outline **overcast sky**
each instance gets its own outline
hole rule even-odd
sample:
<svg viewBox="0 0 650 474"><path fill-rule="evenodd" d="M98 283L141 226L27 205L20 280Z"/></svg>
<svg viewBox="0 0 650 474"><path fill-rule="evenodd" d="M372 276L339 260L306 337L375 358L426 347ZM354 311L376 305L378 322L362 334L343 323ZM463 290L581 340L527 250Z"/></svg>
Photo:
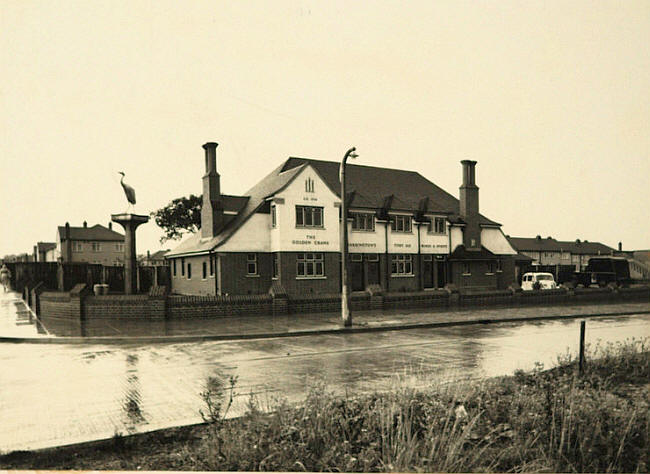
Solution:
<svg viewBox="0 0 650 474"><path fill-rule="evenodd" d="M650 1L423 1L419 2L215 1L51 1L3 0L0 15L0 182L0 255L30 251L37 241L54 241L57 225L108 224L111 215L127 209L117 172L122 170L137 193L136 213L147 214L179 196L200 193L204 162L201 144L215 140L223 193L241 194L290 155L338 161L350 146L357 146L359 164L415 170L457 197L461 178L461 159L476 159L481 213L502 224L505 233L515 236L551 236L564 240L585 239L630 249L650 249ZM138 229L138 252L159 249L160 229L152 222Z"/></svg>

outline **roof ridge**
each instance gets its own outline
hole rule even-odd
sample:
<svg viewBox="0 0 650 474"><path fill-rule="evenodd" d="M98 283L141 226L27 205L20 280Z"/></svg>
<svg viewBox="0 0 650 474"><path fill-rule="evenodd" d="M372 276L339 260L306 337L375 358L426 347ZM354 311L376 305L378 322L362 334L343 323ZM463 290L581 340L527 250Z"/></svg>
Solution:
<svg viewBox="0 0 650 474"><path fill-rule="evenodd" d="M374 166L370 165L358 164L347 162L345 167L357 167L379 169L391 171L395 171L407 173L414 173L422 176L419 172L412 170L408 170L396 168L391 168L380 166ZM325 160L309 158L293 156L289 156L289 158L283 163L285 163L292 159L311 161L325 163L332 163L338 165L341 163L337 161Z"/></svg>

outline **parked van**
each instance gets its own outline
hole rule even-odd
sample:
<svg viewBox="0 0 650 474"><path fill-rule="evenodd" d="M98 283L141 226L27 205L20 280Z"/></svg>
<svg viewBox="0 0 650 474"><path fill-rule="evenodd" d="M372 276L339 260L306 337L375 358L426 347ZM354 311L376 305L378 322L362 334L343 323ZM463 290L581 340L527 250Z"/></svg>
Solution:
<svg viewBox="0 0 650 474"><path fill-rule="evenodd" d="M537 288L536 283L539 283L539 289L545 290L546 289L553 289L557 288L557 286L553 276L551 273L539 272L530 272L524 274L522 278L522 285L521 283L522 290L532 290Z"/></svg>

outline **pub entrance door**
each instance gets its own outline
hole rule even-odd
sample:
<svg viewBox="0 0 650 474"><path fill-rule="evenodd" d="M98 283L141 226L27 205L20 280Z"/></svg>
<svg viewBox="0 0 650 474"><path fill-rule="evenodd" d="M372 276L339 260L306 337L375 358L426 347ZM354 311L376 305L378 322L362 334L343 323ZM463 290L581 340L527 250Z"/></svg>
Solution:
<svg viewBox="0 0 650 474"><path fill-rule="evenodd" d="M446 262L443 260L436 260L435 265L436 263L436 278L437 276L436 285L437 288L444 288L447 282L446 279Z"/></svg>
<svg viewBox="0 0 650 474"><path fill-rule="evenodd" d="M380 278L379 255L375 253L373 254L366 254L367 281L368 285L380 285Z"/></svg>
<svg viewBox="0 0 650 474"><path fill-rule="evenodd" d="M350 280L350 285L351 291L365 291L364 276L364 266L362 256L362 254L350 254L350 266L349 264L350 274L349 276Z"/></svg>
<svg viewBox="0 0 650 474"><path fill-rule="evenodd" d="M423 263L422 261L423 284L423 289L430 289L434 288L434 272L433 255L422 255Z"/></svg>

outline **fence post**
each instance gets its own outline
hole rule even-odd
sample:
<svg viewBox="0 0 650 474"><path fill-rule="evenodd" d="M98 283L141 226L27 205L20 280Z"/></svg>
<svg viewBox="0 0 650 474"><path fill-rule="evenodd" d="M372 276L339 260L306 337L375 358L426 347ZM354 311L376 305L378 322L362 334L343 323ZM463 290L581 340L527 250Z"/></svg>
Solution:
<svg viewBox="0 0 650 474"><path fill-rule="evenodd" d="M582 320L580 324L580 337L579 360L579 371L581 375L584 371L584 361L585 339L585 329L586 321Z"/></svg>

